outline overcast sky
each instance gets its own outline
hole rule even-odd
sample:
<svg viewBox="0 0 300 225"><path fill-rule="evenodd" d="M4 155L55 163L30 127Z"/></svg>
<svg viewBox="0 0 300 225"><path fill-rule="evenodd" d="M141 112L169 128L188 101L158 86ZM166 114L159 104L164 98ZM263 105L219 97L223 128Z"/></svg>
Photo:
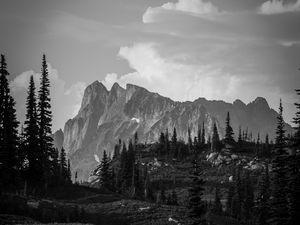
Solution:
<svg viewBox="0 0 300 225"><path fill-rule="evenodd" d="M74 116L78 110L84 89L87 85L96 80L102 81L109 89L116 80L123 86L127 83L136 84L176 100L194 100L199 97L210 99L219 99L231 102L238 98L247 103L262 95L267 99L271 107L277 110L280 97L284 104L284 116L287 122L290 122L295 111L293 104L297 99L294 92L294 88L300 88L300 8L300 0L287 1L275 0L114 0L0 0L0 52L6 55L13 94L16 99L19 120L25 113L25 100L29 77L33 74L38 83L42 54L46 53L50 69L52 105L54 117L53 122L53 130L63 127L66 120Z"/></svg>

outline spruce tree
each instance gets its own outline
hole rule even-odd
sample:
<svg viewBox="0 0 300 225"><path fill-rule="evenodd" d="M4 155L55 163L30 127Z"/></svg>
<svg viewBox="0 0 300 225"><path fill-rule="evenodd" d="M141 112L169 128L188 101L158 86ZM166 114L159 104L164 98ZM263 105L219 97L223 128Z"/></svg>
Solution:
<svg viewBox="0 0 300 225"><path fill-rule="evenodd" d="M39 132L38 134L39 127L38 129L37 106L36 99L35 86L33 76L31 76L30 79L27 98L26 103L26 119L24 123L25 126L24 131L25 141L26 157L28 161L28 165L27 176L29 184L35 186L40 184L42 180L42 166L41 157L39 153L38 142Z"/></svg>
<svg viewBox="0 0 300 225"><path fill-rule="evenodd" d="M220 149L220 141L218 132L217 128L216 123L214 123L213 128L213 133L211 145L211 150L215 152L218 152Z"/></svg>
<svg viewBox="0 0 300 225"><path fill-rule="evenodd" d="M51 177L53 171L51 171L52 167L51 162L52 164L52 159L54 151L53 144L52 145L53 140L51 136L52 134L51 127L52 117L50 99L50 83L47 64L45 55L43 55L42 64L42 69L41 73L40 84L38 108L38 112L39 134L39 150L41 155L42 163L42 169L45 188L47 188L48 182Z"/></svg>
<svg viewBox="0 0 300 225"><path fill-rule="evenodd" d="M64 182L68 181L68 167L66 155L65 150L62 146L60 153L59 161L60 175L62 183L66 183Z"/></svg>
<svg viewBox="0 0 300 225"><path fill-rule="evenodd" d="M109 189L110 188L111 178L109 168L109 162L106 151L104 149L102 159L99 168L99 174L98 172L99 180L99 187L101 188L105 188Z"/></svg>
<svg viewBox="0 0 300 225"><path fill-rule="evenodd" d="M202 199L204 188L204 181L201 177L202 174L196 159L194 159L193 162L193 167L190 176L191 180L192 178L192 182L191 186L188 191L188 206L189 216L192 221L193 225L205 224L205 220L204 215L206 211L205 205Z"/></svg>
<svg viewBox="0 0 300 225"><path fill-rule="evenodd" d="M19 142L18 137L18 127L19 123L16 118L15 102L11 95L7 76L8 78L9 73L7 69L7 65L6 60L4 55L1 55L0 68L0 132L0 188L7 189L11 191L16 188L18 179L17 180L18 173L17 169L19 164L18 159L18 146Z"/></svg>
<svg viewBox="0 0 300 225"><path fill-rule="evenodd" d="M233 130L230 124L230 115L228 111L227 115L226 120L225 138L224 141L226 142L224 143L231 144L235 143L233 136L234 134Z"/></svg>
<svg viewBox="0 0 300 225"><path fill-rule="evenodd" d="M173 133L173 134L171 138L171 150L173 157L174 157L176 158L178 154L177 145L177 134L176 129L174 126Z"/></svg>
<svg viewBox="0 0 300 225"><path fill-rule="evenodd" d="M282 115L283 110L281 101L280 99L279 114L277 118L276 140L274 153L274 157L272 161L272 190L271 213L271 217L269 221L271 225L284 225L288 224L288 203L286 194L287 192L286 183L287 185L287 168L286 164L287 156L285 134L284 125L284 121Z"/></svg>

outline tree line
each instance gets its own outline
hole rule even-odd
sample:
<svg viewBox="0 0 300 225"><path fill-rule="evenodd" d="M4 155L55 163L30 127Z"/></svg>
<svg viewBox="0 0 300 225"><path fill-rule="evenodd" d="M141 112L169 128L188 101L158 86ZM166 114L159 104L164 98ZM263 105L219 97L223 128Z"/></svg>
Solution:
<svg viewBox="0 0 300 225"><path fill-rule="evenodd" d="M71 174L70 161L67 160L65 150L61 148L60 153L53 145L52 132L51 128L52 124L52 117L50 95L50 84L48 68L45 53L42 58L42 66L40 80L40 87L37 93L34 81L33 76L30 77L26 101L26 119L19 132L19 122L16 117L15 102L11 94L9 83L9 73L7 67L7 63L4 55L1 55L0 68L0 162L0 192L13 192L22 190L26 194L46 194L48 188L54 186L71 183Z"/></svg>

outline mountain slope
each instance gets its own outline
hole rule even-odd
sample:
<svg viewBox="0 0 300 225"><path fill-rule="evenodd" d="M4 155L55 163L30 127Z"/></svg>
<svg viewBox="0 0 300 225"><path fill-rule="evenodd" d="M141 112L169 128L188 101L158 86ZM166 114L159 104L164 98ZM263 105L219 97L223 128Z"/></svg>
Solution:
<svg viewBox="0 0 300 225"><path fill-rule="evenodd" d="M97 165L98 158L101 158L104 149L111 153L116 142L120 139L127 141L137 131L140 141L144 141L151 142L156 140L161 132L168 128L170 133L176 126L178 136L183 139L187 139L187 131L190 127L192 136L196 135L199 126L204 121L206 132L206 138L211 134L213 122L216 122L221 138L224 134L226 112L230 112L232 127L237 134L239 126L253 133L253 137L257 137L258 131L263 137L267 132L273 139L275 134L276 122L277 113L269 107L267 101L263 98L259 97L247 105L237 99L233 104L222 101L209 101L204 98L200 98L192 102L177 102L170 99L148 91L144 88L129 84L124 88L115 83L109 92L102 83L96 81L86 88L79 112L74 118L67 121L64 127L64 138L63 145L71 159L72 168L78 172L79 179L87 179L91 170ZM291 127L286 123L286 128L290 133Z"/></svg>

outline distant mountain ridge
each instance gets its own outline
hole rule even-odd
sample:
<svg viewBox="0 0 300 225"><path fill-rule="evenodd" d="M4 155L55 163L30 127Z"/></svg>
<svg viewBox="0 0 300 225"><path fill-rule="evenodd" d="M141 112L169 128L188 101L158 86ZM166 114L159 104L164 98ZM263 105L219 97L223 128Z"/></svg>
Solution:
<svg viewBox="0 0 300 225"><path fill-rule="evenodd" d="M149 91L144 88L131 84L127 84L125 89L115 83L112 87L110 91L99 81L95 81L85 89L80 109L77 115L65 123L63 134L59 133L59 138L63 137L63 146L66 150L71 160L73 170L78 172L79 179L87 179L91 170L98 164L98 158L101 158L104 149L111 153L113 151L114 145L120 139L126 141L133 136L135 132L138 132L139 140L145 142L152 142L157 140L160 133L168 127L170 134L175 126L179 138L187 139L187 131L190 127L192 136L196 135L199 126L204 122L206 133L206 139L212 132L212 127L214 122L216 122L221 138L224 134L226 112L230 112L232 126L236 135L240 126L253 134L253 138L257 137L259 131L262 140L267 132L272 140L275 135L277 112L269 107L266 99L259 97L247 105L240 100L236 100L232 104L221 101L211 101L204 98L199 98L194 101L180 102L171 100L171 99ZM292 131L291 125L286 124L287 133Z"/></svg>

